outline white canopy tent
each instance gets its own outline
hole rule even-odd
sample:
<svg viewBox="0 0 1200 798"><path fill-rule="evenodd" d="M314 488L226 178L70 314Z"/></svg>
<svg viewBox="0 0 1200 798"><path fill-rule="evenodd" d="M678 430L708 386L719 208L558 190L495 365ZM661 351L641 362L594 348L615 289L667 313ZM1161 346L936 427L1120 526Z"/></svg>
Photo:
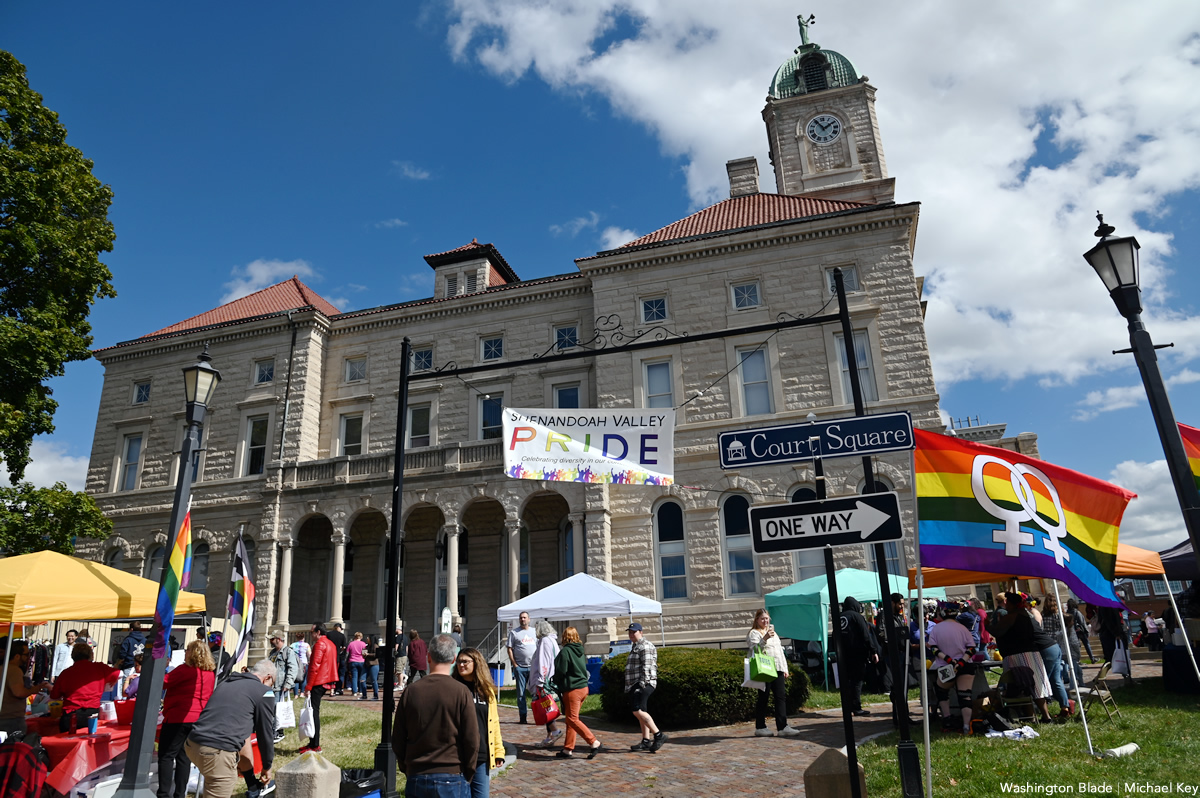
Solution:
<svg viewBox="0 0 1200 798"><path fill-rule="evenodd" d="M532 617L553 620L568 620L634 616L659 615L661 628L662 607L660 602L647 598L584 573L578 573L498 609L497 620L501 622L516 622L523 611Z"/></svg>

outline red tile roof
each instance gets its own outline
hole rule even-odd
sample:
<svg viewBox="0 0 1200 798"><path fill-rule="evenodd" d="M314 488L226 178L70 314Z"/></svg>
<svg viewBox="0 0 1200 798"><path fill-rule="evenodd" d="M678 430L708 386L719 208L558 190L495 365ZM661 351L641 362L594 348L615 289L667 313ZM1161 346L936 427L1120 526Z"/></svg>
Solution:
<svg viewBox="0 0 1200 798"><path fill-rule="evenodd" d="M664 243L675 240L699 237L777 223L846 212L874 206L862 203L785 195L759 193L725 200L624 245L612 251Z"/></svg>
<svg viewBox="0 0 1200 798"><path fill-rule="evenodd" d="M298 275L287 280L198 315L143 336L143 338L182 332L188 330L224 324L301 308L313 308L328 316L338 315L340 311L298 279Z"/></svg>
<svg viewBox="0 0 1200 798"><path fill-rule="evenodd" d="M445 252L423 256L427 263L434 269L440 266L449 265L480 258L484 258L488 260L503 282L511 283L520 282L519 278L493 244L480 244L474 237L470 243ZM491 281L489 274L489 285L497 284Z"/></svg>

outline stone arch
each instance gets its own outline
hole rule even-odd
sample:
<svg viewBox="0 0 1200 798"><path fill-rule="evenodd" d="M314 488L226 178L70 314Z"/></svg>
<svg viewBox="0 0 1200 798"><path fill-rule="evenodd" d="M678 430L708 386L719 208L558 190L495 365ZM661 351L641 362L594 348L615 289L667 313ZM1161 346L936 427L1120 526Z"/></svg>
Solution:
<svg viewBox="0 0 1200 798"><path fill-rule="evenodd" d="M343 584L342 616L346 619L348 629L369 634L379 634L378 623L384 614L385 551L389 525L388 518L378 509L365 508L353 515L348 527Z"/></svg>
<svg viewBox="0 0 1200 798"><path fill-rule="evenodd" d="M332 548L333 526L329 518L320 514L310 514L296 527L290 595L290 619L302 623L328 620L331 603L331 585L333 554Z"/></svg>
<svg viewBox="0 0 1200 798"><path fill-rule="evenodd" d="M112 560L112 556L115 551L120 551L121 563L111 566L126 571L133 562L133 548L130 542L118 535L108 538L100 556L100 562L108 566ZM137 566L140 568L140 561Z"/></svg>
<svg viewBox="0 0 1200 798"><path fill-rule="evenodd" d="M507 550L505 522L508 514L504 503L494 497L480 496L472 499L465 504L460 515L458 548L459 558L458 563L447 563L445 571L439 573L449 574L449 568L457 566L459 577L459 614L464 618L464 633L468 641L477 642L495 626L496 611L501 593L501 582Z"/></svg>
<svg viewBox="0 0 1200 798"><path fill-rule="evenodd" d="M417 628L427 640L435 612L434 606L437 576L437 563L435 557L435 545L439 534L447 519L441 508L431 503L423 503L409 509L403 520L403 539L401 553L401 578L400 613L406 628Z"/></svg>
<svg viewBox="0 0 1200 798"><path fill-rule="evenodd" d="M521 517L523 538L528 534L528 556L529 592L533 592L554 583L563 577L562 531L564 522L570 513L570 507L564 496L552 491L544 491L531 496L522 509Z"/></svg>

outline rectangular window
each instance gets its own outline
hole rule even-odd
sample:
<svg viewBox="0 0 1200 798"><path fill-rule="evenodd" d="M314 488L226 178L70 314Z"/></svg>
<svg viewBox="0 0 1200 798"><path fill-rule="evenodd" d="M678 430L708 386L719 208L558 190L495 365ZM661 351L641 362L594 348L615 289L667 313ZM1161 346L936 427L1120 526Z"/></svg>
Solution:
<svg viewBox="0 0 1200 798"><path fill-rule="evenodd" d="M271 383L274 379L274 370L275 364L274 359L260 360L255 362L255 374L254 381L256 385L259 384Z"/></svg>
<svg viewBox="0 0 1200 798"><path fill-rule="evenodd" d="M743 406L745 415L771 414L772 410L771 389L765 351L761 348L752 350L739 351Z"/></svg>
<svg viewBox="0 0 1200 798"><path fill-rule="evenodd" d="M357 357L355 358L347 358L345 362L346 366L346 371L345 376L346 382L352 382L365 380L367 376L367 357Z"/></svg>
<svg viewBox="0 0 1200 798"><path fill-rule="evenodd" d="M342 415L341 420L341 454L350 456L362 454L363 424L363 417L361 413L352 415Z"/></svg>
<svg viewBox="0 0 1200 798"><path fill-rule="evenodd" d="M1148 597L1150 592L1148 582L1145 580L1133 580L1134 595L1137 597Z"/></svg>
<svg viewBox="0 0 1200 798"><path fill-rule="evenodd" d="M1167 596L1167 583L1160 579L1151 581L1152 590L1155 596Z"/></svg>
<svg viewBox="0 0 1200 798"><path fill-rule="evenodd" d="M1169 585L1170 589L1173 594L1178 594L1182 592L1184 588L1182 581L1174 580L1170 580Z"/></svg>
<svg viewBox="0 0 1200 798"><path fill-rule="evenodd" d="M489 337L481 340L482 359L485 361L497 360L503 357L503 337Z"/></svg>
<svg viewBox="0 0 1200 798"><path fill-rule="evenodd" d="M432 348L425 348L413 350L413 356L412 369L415 371L421 371L433 369L433 352Z"/></svg>
<svg viewBox="0 0 1200 798"><path fill-rule="evenodd" d="M671 367L670 361L645 364L646 407L674 407Z"/></svg>
<svg viewBox="0 0 1200 798"><path fill-rule="evenodd" d="M556 348L560 350L569 349L578 345L578 328L574 325L559 327L555 329L555 338Z"/></svg>
<svg viewBox="0 0 1200 798"><path fill-rule="evenodd" d="M642 321L648 323L662 321L667 318L667 301L665 297L658 297L649 299L643 299L641 303L642 313Z"/></svg>
<svg viewBox="0 0 1200 798"><path fill-rule="evenodd" d="M473 293L477 291L477 282L478 278L476 273L470 273L465 276L465 293Z"/></svg>
<svg viewBox="0 0 1200 798"><path fill-rule="evenodd" d="M844 288L847 294L857 292L860 290L857 274L856 267L850 266L842 266L841 269L843 276L843 282ZM826 270L826 277L829 294L834 295L836 292L834 270L831 268Z"/></svg>
<svg viewBox="0 0 1200 798"><path fill-rule="evenodd" d="M142 447L142 434L127 435L124 440L122 464L120 476L119 490L136 490Z"/></svg>
<svg viewBox="0 0 1200 798"><path fill-rule="evenodd" d="M873 370L868 333L863 330L853 332L853 339L860 383L864 402L877 401L879 397ZM853 396L844 338L840 335L835 336L840 366L843 401L847 405L853 403Z"/></svg>
<svg viewBox="0 0 1200 798"><path fill-rule="evenodd" d="M687 599L686 557L683 514L682 507L674 502L667 502L660 507L656 514L660 579L660 599Z"/></svg>
<svg viewBox="0 0 1200 798"><path fill-rule="evenodd" d="M148 402L150 398L151 384L149 381L135 383L133 404L142 404Z"/></svg>
<svg viewBox="0 0 1200 798"><path fill-rule="evenodd" d="M580 406L580 398L579 396L580 386L577 384L554 386L554 393L555 407L566 409L578 409Z"/></svg>
<svg viewBox="0 0 1200 798"><path fill-rule="evenodd" d="M446 280L446 296L456 296L458 293L458 275L447 275Z"/></svg>
<svg viewBox="0 0 1200 798"><path fill-rule="evenodd" d="M734 308L738 310L754 308L761 304L759 292L759 284L755 282L731 285Z"/></svg>
<svg viewBox="0 0 1200 798"><path fill-rule="evenodd" d="M908 573L903 567L899 545L894 541L883 543L885 551L885 559L887 566L889 575L900 575ZM867 555L868 569L874 572L877 568L874 545L867 545Z"/></svg>
<svg viewBox="0 0 1200 798"><path fill-rule="evenodd" d="M502 434L502 416L503 394L491 394L487 397L479 397L480 429L480 439L500 438Z"/></svg>
<svg viewBox="0 0 1200 798"><path fill-rule="evenodd" d="M248 419L246 461L246 475L255 475L264 473L268 433L268 416L256 416Z"/></svg>
<svg viewBox="0 0 1200 798"><path fill-rule="evenodd" d="M753 551L748 538L744 547L733 548L733 540L728 541L729 545L727 549L728 567L730 582L730 591L731 595L752 594L756 592L756 583Z"/></svg>
<svg viewBox="0 0 1200 798"><path fill-rule="evenodd" d="M426 447L431 445L430 423L431 413L431 405L424 405L409 406L409 445L413 447Z"/></svg>
<svg viewBox="0 0 1200 798"><path fill-rule="evenodd" d="M749 501L742 495L732 495L725 500L721 508L721 519L723 527L728 589L730 596L753 594L758 592L755 557L753 552L749 516Z"/></svg>
<svg viewBox="0 0 1200 798"><path fill-rule="evenodd" d="M796 581L800 581L817 576L826 574L823 550L819 549L808 549L796 551Z"/></svg>

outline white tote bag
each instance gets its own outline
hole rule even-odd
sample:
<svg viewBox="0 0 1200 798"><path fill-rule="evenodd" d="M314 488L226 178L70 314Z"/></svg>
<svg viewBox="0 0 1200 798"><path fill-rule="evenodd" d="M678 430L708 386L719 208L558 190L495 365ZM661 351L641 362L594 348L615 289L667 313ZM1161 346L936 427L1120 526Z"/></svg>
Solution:
<svg viewBox="0 0 1200 798"><path fill-rule="evenodd" d="M1123 641L1118 640L1114 651L1111 672L1115 674L1126 676L1131 676L1131 671L1128 651L1125 647Z"/></svg>
<svg viewBox="0 0 1200 798"><path fill-rule="evenodd" d="M764 682L752 680L750 677L750 658L744 658L744 680L741 686L747 688L752 688L764 691L766 686Z"/></svg>
<svg viewBox="0 0 1200 798"><path fill-rule="evenodd" d="M316 732L312 706L310 697L306 697L305 704L300 717L298 732L302 735L311 738Z"/></svg>
<svg viewBox="0 0 1200 798"><path fill-rule="evenodd" d="M282 729L292 728L296 726L296 721L293 704L290 700L286 698L276 705L276 726L277 730Z"/></svg>

